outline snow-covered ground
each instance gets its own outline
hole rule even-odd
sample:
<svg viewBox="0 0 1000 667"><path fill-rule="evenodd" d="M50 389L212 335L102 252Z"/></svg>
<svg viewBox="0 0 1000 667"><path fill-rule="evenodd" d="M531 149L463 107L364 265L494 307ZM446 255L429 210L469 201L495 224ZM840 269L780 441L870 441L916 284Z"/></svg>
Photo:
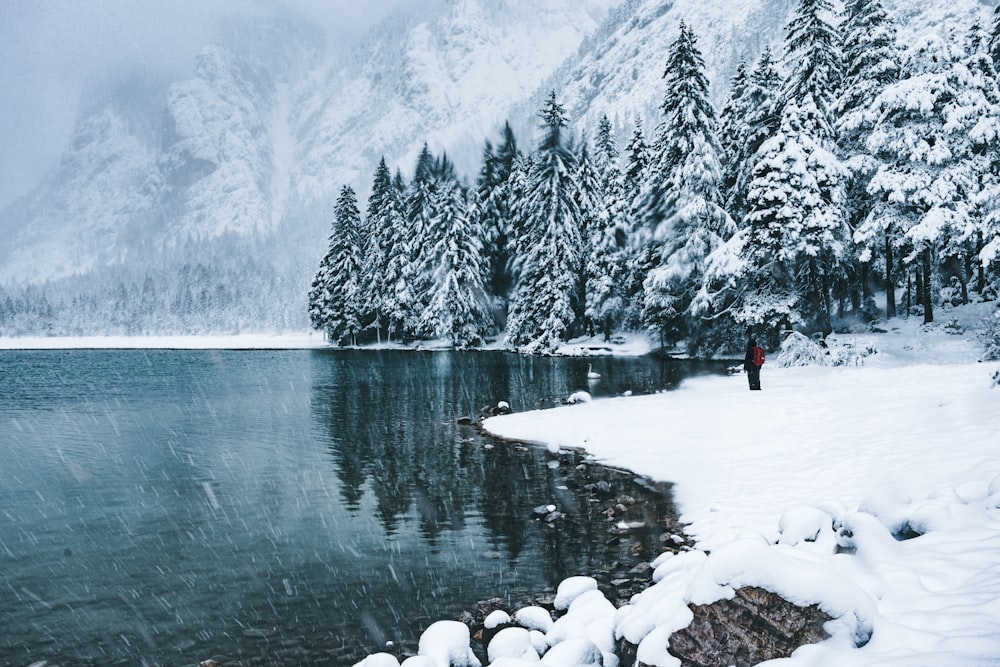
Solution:
<svg viewBox="0 0 1000 667"><path fill-rule="evenodd" d="M859 366L778 368L777 351L771 351L762 373L763 392L749 392L745 375L694 378L675 391L651 396L607 399L555 409L491 418L484 425L496 435L558 447L582 447L598 460L675 484L676 499L700 551L656 560L656 584L612 616L610 631L640 644L640 658L655 665L680 664L665 652L667 635L691 621L685 602L707 603L732 594L732 588L756 583L802 603L817 603L839 620L829 623L832 639L800 649L781 665L1000 665L1000 390L990 378L1000 363L978 363L982 348L972 332L949 333L945 324L958 313L942 313L939 323L925 331L916 318L890 321L883 333L833 336L830 346L834 356L846 349L878 349ZM988 306L963 311L958 320L968 324L990 311ZM853 644L870 633L870 641L859 649Z"/></svg>

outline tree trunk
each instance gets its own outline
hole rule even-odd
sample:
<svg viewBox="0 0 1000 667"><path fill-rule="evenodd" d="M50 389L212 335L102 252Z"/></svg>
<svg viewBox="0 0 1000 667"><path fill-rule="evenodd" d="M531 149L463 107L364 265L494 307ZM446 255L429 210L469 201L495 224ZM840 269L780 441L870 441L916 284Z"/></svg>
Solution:
<svg viewBox="0 0 1000 667"><path fill-rule="evenodd" d="M924 324L933 323L932 296L931 261L931 251L930 247L925 247L922 253L922 259L923 287L921 296L924 308Z"/></svg>
<svg viewBox="0 0 1000 667"><path fill-rule="evenodd" d="M822 332L824 339L832 333L832 314L831 291L829 285L829 279L825 268L820 277L820 284L821 296L823 307Z"/></svg>
<svg viewBox="0 0 1000 667"><path fill-rule="evenodd" d="M968 281L969 270L965 263L961 263L961 268L959 278L961 289L962 304L966 306L969 302Z"/></svg>
<svg viewBox="0 0 1000 667"><path fill-rule="evenodd" d="M867 300L871 295L869 280L871 266L870 262L864 262L861 267L861 295L862 301Z"/></svg>
<svg viewBox="0 0 1000 667"><path fill-rule="evenodd" d="M897 313L895 293L894 266L894 258L892 244L887 234L885 240L885 250L884 248L886 274L885 278L886 290L886 319L896 317ZM909 297L909 277L908 279L908 299Z"/></svg>
<svg viewBox="0 0 1000 667"><path fill-rule="evenodd" d="M912 305L912 277L907 270L906 308L907 317L911 311Z"/></svg>
<svg viewBox="0 0 1000 667"><path fill-rule="evenodd" d="M985 271L981 256L982 251L984 247L984 241L983 234L980 230L977 234L975 253L975 260L977 268L977 290L981 296L985 285Z"/></svg>

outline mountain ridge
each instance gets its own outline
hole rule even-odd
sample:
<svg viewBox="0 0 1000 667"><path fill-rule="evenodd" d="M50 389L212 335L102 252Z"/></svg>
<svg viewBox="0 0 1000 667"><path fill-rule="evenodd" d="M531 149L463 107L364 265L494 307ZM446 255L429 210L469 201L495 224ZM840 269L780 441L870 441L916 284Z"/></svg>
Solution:
<svg viewBox="0 0 1000 667"><path fill-rule="evenodd" d="M752 63L765 43L780 47L781 34L795 0L778 0L717 4L684 0L550 0L542 9L530 0L453 0L436 6L429 15L389 18L342 61L323 61L323 42L314 27L295 21L237 22L227 36L199 53L193 77L163 87L138 75L109 88L108 99L82 113L63 158L36 189L0 212L0 286L49 285L57 294L74 295L73 277L106 274L109 286L146 264L169 272L179 259L173 250L191 242L221 244L206 254L239 265L248 247L270 253L251 262L277 273L285 292L268 293L275 303L247 304L245 324L285 322L300 304L304 324L305 292L326 238L333 200L341 184L353 185L363 201L371 174L380 156L407 173L424 141L436 152L446 152L469 179L475 174L483 143L509 118L523 148L536 141L536 113L542 98L554 89L566 105L575 132L593 132L601 115L611 117L620 136L630 132L636 116L641 116L648 138L657 124L666 52L682 18L694 28L704 52L717 110L727 95L729 77L740 57ZM946 6L890 0L885 3L909 31L963 29L990 8L974 0L959 0ZM227 246L234 237L247 238L250 243ZM161 118L146 118L159 106Z"/></svg>

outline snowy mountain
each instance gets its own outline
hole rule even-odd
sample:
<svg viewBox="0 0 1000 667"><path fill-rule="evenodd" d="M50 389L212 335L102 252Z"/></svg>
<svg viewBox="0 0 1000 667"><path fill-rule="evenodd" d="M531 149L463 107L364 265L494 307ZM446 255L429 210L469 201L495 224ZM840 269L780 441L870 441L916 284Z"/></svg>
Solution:
<svg viewBox="0 0 1000 667"><path fill-rule="evenodd" d="M447 152L466 176L474 174L484 139L495 139L497 127L510 118L524 146L537 141L537 109L548 90L558 90L576 130L592 130L606 113L622 133L629 130L637 113L649 128L655 125L667 48L683 18L698 34L717 103L723 100L737 59L754 60L765 44L778 45L794 0L747 0L739 3L686 0L447 0L418 15L402 13L382 23L345 57L325 58L323 33L300 18L233 19L199 55L191 79L167 82L139 69L90 90L64 156L32 193L0 212L0 285L11 294L27 285L43 285L50 302L85 296L99 300L118 287L134 292L153 271L162 302L177 302L177 290L217 294L222 283L190 284L181 267L198 262L218 264L211 281L234 280L254 287L226 300L228 313L219 329L304 326L307 285L325 246L334 196L344 183L354 186L363 200L379 156L408 173L425 140L436 153ZM963 29L990 8L973 0L948 3L887 1L909 31ZM101 322L80 322L83 328L101 331Z"/></svg>

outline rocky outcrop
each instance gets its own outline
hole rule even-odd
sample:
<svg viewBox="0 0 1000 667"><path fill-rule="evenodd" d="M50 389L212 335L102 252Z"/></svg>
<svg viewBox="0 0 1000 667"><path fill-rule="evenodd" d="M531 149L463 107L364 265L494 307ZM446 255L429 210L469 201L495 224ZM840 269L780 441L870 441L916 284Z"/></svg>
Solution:
<svg viewBox="0 0 1000 667"><path fill-rule="evenodd" d="M669 652L680 659L682 667L748 667L772 659L787 657L800 646L821 641L829 636L821 626L832 618L816 606L800 607L766 590L754 586L737 590L734 599L717 601L711 604L690 606L695 618L688 627L673 634L669 641ZM622 666L650 667L635 660L636 647L624 642L618 651Z"/></svg>

